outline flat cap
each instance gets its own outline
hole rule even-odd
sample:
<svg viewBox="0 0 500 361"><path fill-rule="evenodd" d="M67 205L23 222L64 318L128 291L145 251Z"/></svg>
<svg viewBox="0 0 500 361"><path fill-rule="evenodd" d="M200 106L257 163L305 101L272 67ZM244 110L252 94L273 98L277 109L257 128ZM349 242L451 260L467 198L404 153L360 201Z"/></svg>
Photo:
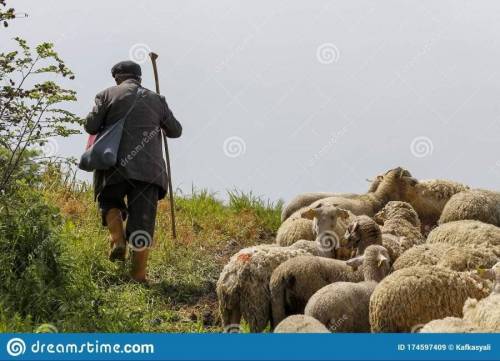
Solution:
<svg viewBox="0 0 500 361"><path fill-rule="evenodd" d="M133 75L139 77L143 74L142 73L140 65L132 61L128 60L126 61L122 61L116 64L112 67L111 72L112 76L114 77L118 74L128 74Z"/></svg>

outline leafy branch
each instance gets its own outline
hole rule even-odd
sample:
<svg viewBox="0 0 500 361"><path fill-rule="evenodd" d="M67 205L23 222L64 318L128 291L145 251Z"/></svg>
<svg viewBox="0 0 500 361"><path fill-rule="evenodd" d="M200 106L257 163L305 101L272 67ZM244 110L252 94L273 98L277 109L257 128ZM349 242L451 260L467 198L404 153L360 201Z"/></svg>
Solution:
<svg viewBox="0 0 500 361"><path fill-rule="evenodd" d="M22 163L26 161L26 152L40 153L40 149L51 139L58 136L66 137L80 132L73 126L81 123L81 119L71 112L61 107L62 103L76 101L76 94L74 90L64 88L53 80L37 81L41 77L45 78L48 74L50 78L65 77L74 80L74 74L57 54L52 43L42 43L32 50L24 39L16 37L17 50L0 53L0 147L5 149L4 155L5 159L0 159L0 191L6 191L15 173L23 167Z"/></svg>
<svg viewBox="0 0 500 361"><path fill-rule="evenodd" d="M17 18L21 17L25 17L29 16L25 13L16 13L14 8L7 8L6 0L0 0L0 23L1 21L4 27L8 27L9 24L8 21Z"/></svg>

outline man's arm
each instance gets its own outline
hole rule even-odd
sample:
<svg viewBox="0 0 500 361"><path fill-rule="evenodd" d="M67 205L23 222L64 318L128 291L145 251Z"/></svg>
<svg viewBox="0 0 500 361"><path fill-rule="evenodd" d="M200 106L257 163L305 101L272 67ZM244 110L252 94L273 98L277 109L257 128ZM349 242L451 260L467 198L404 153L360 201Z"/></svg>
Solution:
<svg viewBox="0 0 500 361"><path fill-rule="evenodd" d="M164 115L161 121L161 127L165 132L166 136L170 138L177 138L181 136L182 132L182 127L180 123L176 119L171 110L170 110L164 97L162 96L162 100L164 108Z"/></svg>
<svg viewBox="0 0 500 361"><path fill-rule="evenodd" d="M103 125L107 110L104 99L104 94L101 92L96 95L95 100L95 105L90 113L87 115L84 126L85 131L90 134L97 134Z"/></svg>

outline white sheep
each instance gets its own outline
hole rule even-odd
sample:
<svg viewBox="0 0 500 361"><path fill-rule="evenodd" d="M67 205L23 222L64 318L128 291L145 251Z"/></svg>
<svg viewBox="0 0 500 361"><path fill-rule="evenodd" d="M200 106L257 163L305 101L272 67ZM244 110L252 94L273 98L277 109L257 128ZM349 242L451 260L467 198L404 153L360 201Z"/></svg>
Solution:
<svg viewBox="0 0 500 361"><path fill-rule="evenodd" d="M375 191L360 195L354 198L332 197L322 199L311 204L311 207L315 207L319 203L326 205L332 205L350 211L356 215L364 215L373 216L384 207L387 202L401 199L409 187L414 187L418 182L407 169L399 167L390 170L383 175L379 185Z"/></svg>
<svg viewBox="0 0 500 361"><path fill-rule="evenodd" d="M334 257L339 258L345 253L351 253L341 248L344 246L341 238L349 222L354 216L353 214L348 211L329 205L325 206L319 205L314 208L308 208L301 212L301 216L303 220L308 222L306 226L310 228L312 233L316 235L315 238L316 242L321 245L326 249L335 251ZM285 222L293 220L291 218ZM300 223L295 222L295 226Z"/></svg>
<svg viewBox="0 0 500 361"><path fill-rule="evenodd" d="M483 299L491 292L491 282L487 281L472 273L452 271L446 268L434 266L414 266L395 271L378 284L370 299L370 322L372 332L410 332L413 328L435 319L452 316L457 317L462 317L462 307L467 298Z"/></svg>
<svg viewBox="0 0 500 361"><path fill-rule="evenodd" d="M426 243L424 244L415 246L407 250L399 257L393 265L394 270L397 270L413 266L428 265L433 265L448 268L455 271L463 271L474 270L480 267L484 267L488 268L494 265L498 261L498 256L491 247L480 245L473 245L459 246L442 243Z"/></svg>
<svg viewBox="0 0 500 361"><path fill-rule="evenodd" d="M282 210L281 217L281 221L283 222L287 219L294 213L298 210L310 206L314 202L325 198L332 197L355 198L359 196L358 194L350 193L343 193L321 192L307 192L299 195L290 200ZM378 187L383 177L382 175L378 175L371 183L368 193L374 192Z"/></svg>
<svg viewBox="0 0 500 361"><path fill-rule="evenodd" d="M295 197L288 203L283 207L281 215L281 222L283 222L287 219L298 210L303 209L311 205L315 201L329 197L336 196L340 196L349 197L355 194L348 194L325 192L307 192L299 195Z"/></svg>
<svg viewBox="0 0 500 361"><path fill-rule="evenodd" d="M381 209L389 200L399 200L406 191L406 188L414 186L417 182L406 169L398 167L387 172L377 180L377 186L375 190L352 198L340 197L330 197L322 199L312 203L309 207L300 209L295 212L287 219L282 224L278 230L276 240L279 245L286 246L291 244L300 239L305 239L314 240L316 236L311 226L311 221L302 217L302 215L307 209L331 205L351 212L356 215L360 215L364 214L372 216ZM342 237L343 233L337 234L337 236Z"/></svg>
<svg viewBox="0 0 500 361"><path fill-rule="evenodd" d="M277 325L273 332L276 333L329 333L328 329L320 322L312 317L300 314L302 315L292 315L286 318Z"/></svg>
<svg viewBox="0 0 500 361"><path fill-rule="evenodd" d="M463 318L454 318L450 317L438 320L434 320L426 324L419 332L425 333L500 333L500 261L488 270L484 272L486 275L490 274L495 281L492 293L487 297L479 300L471 298L466 301L463 310Z"/></svg>
<svg viewBox="0 0 500 361"><path fill-rule="evenodd" d="M262 332L270 319L270 303L269 280L274 269L284 261L297 256L314 254L319 255L325 255L324 251L314 242L302 240L288 247L280 247L274 244L264 244L243 249L231 257L230 261L222 270L216 288L223 327L239 324L242 317L247 321L252 332Z"/></svg>
<svg viewBox="0 0 500 361"><path fill-rule="evenodd" d="M432 230L427 237L427 243L432 244L437 243L441 243L453 245L461 247L473 246L473 247L481 245L493 251L496 255L500 257L500 227L478 221L470 220L462 220L443 224Z"/></svg>
<svg viewBox="0 0 500 361"><path fill-rule="evenodd" d="M377 285L390 271L390 261L388 252L383 246L377 245L372 245L367 247L364 254L348 261L348 263L354 267L362 267L364 282L355 283L349 282L336 282L322 288L313 295L309 300L305 308L305 315L311 316L317 319L321 322L332 332L370 332L369 313L369 305L370 297Z"/></svg>
<svg viewBox="0 0 500 361"><path fill-rule="evenodd" d="M300 256L288 260L279 265L273 272L269 283L269 287L271 294L272 316L275 325L282 321L286 316L293 314L303 313L305 305L309 299L316 291L333 282L344 281L349 281L358 282L362 280L362 274L359 272L355 272L347 265L345 261L312 256Z"/></svg>
<svg viewBox="0 0 500 361"><path fill-rule="evenodd" d="M419 180L414 187L407 187L406 192L402 198L406 202L410 203L417 213L421 222L421 231L426 234L435 227L448 200L454 195L458 193L470 189L467 185L447 180L433 179L431 180Z"/></svg>
<svg viewBox="0 0 500 361"><path fill-rule="evenodd" d="M450 198L443 210L438 223L441 224L459 220L475 220L480 221L498 226L500 226L500 193L486 190L468 190L456 194Z"/></svg>
<svg viewBox="0 0 500 361"><path fill-rule="evenodd" d="M418 216L411 206L407 203L398 201L392 201L387 203L385 207L375 215L374 219L384 224L381 227L373 220L366 216L360 216L356 217L353 223L349 225L345 237L347 240L346 246L358 249L359 255L365 247L362 243L371 244L379 244L381 238L381 244L388 250L392 263L406 250L425 241L420 231L420 225ZM362 221L363 227L356 226Z"/></svg>
<svg viewBox="0 0 500 361"><path fill-rule="evenodd" d="M382 233L380 228L373 219L364 215L356 216L348 226L345 233L344 238L346 241L346 248L355 250L354 255L362 255L367 247L373 244L382 245Z"/></svg>

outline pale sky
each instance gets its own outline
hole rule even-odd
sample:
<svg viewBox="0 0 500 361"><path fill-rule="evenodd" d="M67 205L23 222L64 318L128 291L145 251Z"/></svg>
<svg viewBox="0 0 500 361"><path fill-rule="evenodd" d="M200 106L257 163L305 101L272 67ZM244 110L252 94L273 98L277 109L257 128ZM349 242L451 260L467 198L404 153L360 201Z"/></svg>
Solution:
<svg viewBox="0 0 500 361"><path fill-rule="evenodd" d="M18 10L29 13L29 19L19 19L0 32L2 51L13 47L9 38L19 34L32 44L50 40L78 77L71 84L78 93L78 102L68 107L82 117L90 110L95 93L114 84L109 71L114 63L131 57L143 64L143 86L155 89L149 58L140 56L150 49L158 53L161 90L184 129L183 138L170 141L174 187L189 193L192 186L212 190L224 198L226 189L238 189L275 200L308 191L363 192L367 189L366 179L396 166L404 166L420 179L437 178L452 179L477 187L498 189L500 177L500 72L500 3L496 1L389 0L296 1L259 0L249 1L221 0L189 1L183 0L153 1L109 0L103 1L19 0L8 2ZM57 154L79 157L84 147L86 134L56 141Z"/></svg>

